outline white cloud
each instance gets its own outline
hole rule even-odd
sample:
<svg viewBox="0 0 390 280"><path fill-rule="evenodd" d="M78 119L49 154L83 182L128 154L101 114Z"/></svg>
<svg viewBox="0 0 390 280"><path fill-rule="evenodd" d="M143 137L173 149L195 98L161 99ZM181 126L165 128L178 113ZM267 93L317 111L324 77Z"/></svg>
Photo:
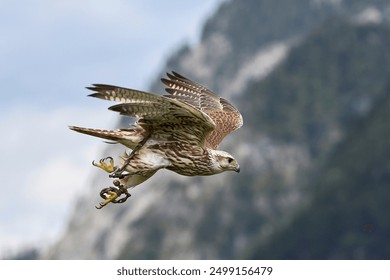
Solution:
<svg viewBox="0 0 390 280"><path fill-rule="evenodd" d="M74 108L62 108L46 111L36 108L15 108L3 113L0 123L0 130L3 131L2 138L0 168L2 174L0 187L3 203L0 204L0 218L2 222L0 237L0 251L30 243L42 239L53 238L62 228L67 216L67 212L78 195L85 193L85 188L93 167L90 162L97 158L103 145L99 139L79 135L67 128L68 124L77 124L95 127L112 127L114 122L115 114L110 117L102 113L101 107L96 105L96 109Z"/></svg>
<svg viewBox="0 0 390 280"><path fill-rule="evenodd" d="M84 85L85 81L94 81L98 79L102 82L119 83L125 85L131 80L130 86L145 87L147 82L164 62L164 55L170 54L172 49L184 40L193 40L199 33L199 22L204 16L205 12L222 0L206 1L171 1L169 5L163 2L149 0L141 1L104 0L92 1L60 0L56 1L40 0L36 1L10 2L3 5L0 11L0 32L4 40L0 40L0 60L4 66L0 68L0 92L6 92L12 89L25 98L35 102L43 90L52 90L50 97L46 102L51 104L59 99L69 103L61 93L68 87ZM68 96L75 96L73 89ZM60 86L60 91L54 88ZM11 82L13 87L8 87Z"/></svg>
<svg viewBox="0 0 390 280"><path fill-rule="evenodd" d="M117 27L117 24L123 24L124 22L135 23L142 23L143 19L142 14L142 10L136 9L132 9L133 1L117 1L95 0L71 1L73 0L63 1L40 0L34 4L37 8L38 12L31 16L36 20L46 26L51 23L66 20L71 16L75 21L80 22L84 21L90 24L97 23L102 24L108 24ZM46 12L50 10L50 14Z"/></svg>
<svg viewBox="0 0 390 280"><path fill-rule="evenodd" d="M53 206L65 203L69 203L81 189L86 180L85 180L87 172L83 167L84 165L74 161L69 160L69 158L61 157L63 158L55 158L49 159L49 161L44 163L27 177L27 180L30 185L27 191L28 196L34 201L44 205Z"/></svg>

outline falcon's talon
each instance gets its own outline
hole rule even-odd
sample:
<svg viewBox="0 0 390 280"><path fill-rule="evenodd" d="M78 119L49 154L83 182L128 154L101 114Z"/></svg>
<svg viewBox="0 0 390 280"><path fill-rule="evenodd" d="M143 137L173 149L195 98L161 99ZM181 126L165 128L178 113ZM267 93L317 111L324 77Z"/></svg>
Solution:
<svg viewBox="0 0 390 280"><path fill-rule="evenodd" d="M115 172L116 168L114 165L114 161L112 157L107 157L99 160L99 164L95 163L95 161L92 162L92 166L93 165L97 167L100 168L109 173ZM106 160L109 160L109 164L106 163Z"/></svg>
<svg viewBox="0 0 390 280"><path fill-rule="evenodd" d="M109 190L113 187L109 187L111 188L106 188L104 189L100 192L100 196L105 199L104 201L99 203L100 206L95 206L95 208L100 209L104 207L106 205L114 200L118 197L118 194L114 191Z"/></svg>
<svg viewBox="0 0 390 280"><path fill-rule="evenodd" d="M99 203L100 206L95 206L95 208L100 209L102 208L111 202L112 203L116 204L117 203L123 203L132 195L128 193L128 192L126 188L121 184L120 184L119 180L114 180L113 184L114 184L115 187L111 187L105 188L101 190L100 195L103 199L106 199L104 201ZM117 200L123 193L126 196Z"/></svg>

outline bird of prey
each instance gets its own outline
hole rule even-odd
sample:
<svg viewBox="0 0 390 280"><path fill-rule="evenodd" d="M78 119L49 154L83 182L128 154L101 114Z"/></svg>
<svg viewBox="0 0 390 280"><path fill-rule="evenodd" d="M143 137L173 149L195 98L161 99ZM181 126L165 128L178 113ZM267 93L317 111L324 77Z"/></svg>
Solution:
<svg viewBox="0 0 390 280"><path fill-rule="evenodd" d="M161 96L146 92L104 84L95 84L86 88L95 91L90 96L121 103L108 108L118 112L122 115L139 118L131 127L113 130L105 130L68 126L75 131L119 143L130 149L131 153L124 152L119 165L115 165L112 157L102 158L99 163L92 163L110 173L109 177L114 178L113 186L103 189L99 195L105 200L100 203L99 209L110 203L123 203L130 195L127 190L143 182L152 176L160 169L164 168L185 176L212 175L227 171L240 171L238 162L229 153L216 149L225 136L242 126L243 122L241 114L233 105L223 98L218 96L207 88L173 71L167 74L167 78L160 79L166 86L167 95Z"/></svg>

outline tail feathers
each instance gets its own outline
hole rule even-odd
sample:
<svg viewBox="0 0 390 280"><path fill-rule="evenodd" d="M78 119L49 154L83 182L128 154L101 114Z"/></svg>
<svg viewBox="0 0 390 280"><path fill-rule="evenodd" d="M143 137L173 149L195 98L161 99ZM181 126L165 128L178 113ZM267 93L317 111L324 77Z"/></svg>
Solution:
<svg viewBox="0 0 390 280"><path fill-rule="evenodd" d="M69 126L70 129L75 131L81 133L92 136L97 137L116 142L120 143L133 150L143 138L141 128L137 127L135 128L125 129L107 130L87 128L80 127L74 126Z"/></svg>

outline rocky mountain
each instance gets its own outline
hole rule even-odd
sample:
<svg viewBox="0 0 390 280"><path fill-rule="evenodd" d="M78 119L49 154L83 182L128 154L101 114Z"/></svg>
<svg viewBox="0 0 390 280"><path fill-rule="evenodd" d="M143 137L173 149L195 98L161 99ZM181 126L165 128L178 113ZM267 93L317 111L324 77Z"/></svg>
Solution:
<svg viewBox="0 0 390 280"><path fill-rule="evenodd" d="M255 84L249 91L252 96L260 94L264 95L259 117L263 121L258 125L279 141L304 143L311 156L312 171L307 174L308 178L301 186L308 199L297 208L292 218L277 224L267 237L260 238L247 257L251 258L324 259L373 259L390 257L390 243L385 237L390 231L387 215L389 209L387 198L390 194L390 143L388 139L389 128L390 68L387 64L390 60L387 49L390 45L390 27L372 25L356 26L340 22L328 23L327 28L313 33L302 45L291 51L289 58L265 81ZM248 112L253 112L253 106L248 102ZM278 110L271 112L270 107ZM272 88L272 95L267 94ZM249 121L254 119L248 116Z"/></svg>
<svg viewBox="0 0 390 280"><path fill-rule="evenodd" d="M266 238L259 238L254 244L253 248L248 250L247 258L262 259L390 259L390 242L388 238L390 231L390 221L387 214L390 210L387 199L390 195L390 145L389 141L390 133L389 121L390 117L390 97L388 93L382 97L375 109L371 111L367 117L355 123L346 137L336 148L325 164L312 180L307 189L311 197L310 201L296 213L294 218L285 223L281 224ZM389 92L389 86L385 91Z"/></svg>
<svg viewBox="0 0 390 280"><path fill-rule="evenodd" d="M308 1L255 0L239 1L225 1L215 14L205 23L200 43L194 46L183 46L168 60L166 66L150 87L153 92L164 92L159 79L165 71L174 70L202 83L229 99L240 109L244 117L244 127L227 138L221 148L235 155L241 166L241 174L223 174L211 177L188 178L166 171L160 171L149 181L131 191L133 196L123 205L111 205L100 211L93 209L99 200L96 194L99 189L110 182L102 171L92 177L90 192L76 204L65 235L40 258L65 259L188 259L291 258L385 258L390 256L389 243L385 238L390 229L386 218L386 194L390 181L388 128L384 121L389 118L390 28L388 24L390 5L383 1L315 0ZM101 156L120 154L124 148L110 146ZM128 125L130 119L121 119L121 126Z"/></svg>

